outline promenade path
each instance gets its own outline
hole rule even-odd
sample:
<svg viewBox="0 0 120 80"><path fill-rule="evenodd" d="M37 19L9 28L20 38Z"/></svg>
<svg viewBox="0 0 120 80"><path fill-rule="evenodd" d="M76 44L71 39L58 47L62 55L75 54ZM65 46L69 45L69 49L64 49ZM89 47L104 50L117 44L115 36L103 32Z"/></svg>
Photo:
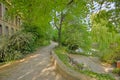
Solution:
<svg viewBox="0 0 120 80"><path fill-rule="evenodd" d="M116 75L113 74L112 71L114 68L112 65L103 63L98 59L100 58L90 56L86 56L80 55L70 54L71 57L76 61L81 64L84 64L84 66L89 67L87 68L94 72L102 74L101 73L107 74L105 73L112 75L114 77L115 77L116 80L120 80L120 76Z"/></svg>

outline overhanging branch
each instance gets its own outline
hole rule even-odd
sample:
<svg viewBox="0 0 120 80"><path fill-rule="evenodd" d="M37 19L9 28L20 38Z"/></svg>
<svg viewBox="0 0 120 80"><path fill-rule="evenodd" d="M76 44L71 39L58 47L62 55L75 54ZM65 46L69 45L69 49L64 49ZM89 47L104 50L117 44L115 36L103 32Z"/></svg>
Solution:
<svg viewBox="0 0 120 80"><path fill-rule="evenodd" d="M69 1L67 5L69 5L73 3L74 1L75 0L71 0L70 3Z"/></svg>
<svg viewBox="0 0 120 80"><path fill-rule="evenodd" d="M56 23L57 22L54 22L54 26L59 30L59 28Z"/></svg>

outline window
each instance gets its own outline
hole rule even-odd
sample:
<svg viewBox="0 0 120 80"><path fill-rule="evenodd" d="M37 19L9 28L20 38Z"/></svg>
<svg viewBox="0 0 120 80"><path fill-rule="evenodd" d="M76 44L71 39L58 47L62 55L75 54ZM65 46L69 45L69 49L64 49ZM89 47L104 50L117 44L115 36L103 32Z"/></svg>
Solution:
<svg viewBox="0 0 120 80"><path fill-rule="evenodd" d="M0 25L0 35L2 35L2 25Z"/></svg>
<svg viewBox="0 0 120 80"><path fill-rule="evenodd" d="M5 32L7 37L9 34L9 29L7 25L6 27L6 31Z"/></svg>
<svg viewBox="0 0 120 80"><path fill-rule="evenodd" d="M6 6L5 9L6 13L8 10L8 8Z"/></svg>
<svg viewBox="0 0 120 80"><path fill-rule="evenodd" d="M15 19L15 23L17 26L18 21L18 17L16 15Z"/></svg>

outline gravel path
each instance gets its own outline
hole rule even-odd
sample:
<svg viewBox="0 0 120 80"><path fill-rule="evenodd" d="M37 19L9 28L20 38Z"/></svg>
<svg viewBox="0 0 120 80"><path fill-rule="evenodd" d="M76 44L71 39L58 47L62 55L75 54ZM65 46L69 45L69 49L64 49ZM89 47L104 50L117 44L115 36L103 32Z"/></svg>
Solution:
<svg viewBox="0 0 120 80"><path fill-rule="evenodd" d="M65 80L61 75L55 72L55 67L50 64L50 49L51 51L53 47L54 48L56 44L54 43L50 44L52 45L43 48L36 51L34 55L33 53L32 55L25 58L21 60L15 62L9 65L10 64L7 64L3 66L0 67L0 80Z"/></svg>

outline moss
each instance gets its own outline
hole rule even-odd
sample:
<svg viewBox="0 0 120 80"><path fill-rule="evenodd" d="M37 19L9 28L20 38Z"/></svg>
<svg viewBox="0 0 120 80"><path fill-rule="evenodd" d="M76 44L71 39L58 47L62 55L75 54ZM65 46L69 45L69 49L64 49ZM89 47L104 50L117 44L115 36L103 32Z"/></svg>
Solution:
<svg viewBox="0 0 120 80"><path fill-rule="evenodd" d="M66 50L66 48L64 47L56 47L58 48L54 48L56 49L54 50L57 55L64 64L68 67L73 68L70 64L69 61L69 59L66 53L67 53Z"/></svg>

